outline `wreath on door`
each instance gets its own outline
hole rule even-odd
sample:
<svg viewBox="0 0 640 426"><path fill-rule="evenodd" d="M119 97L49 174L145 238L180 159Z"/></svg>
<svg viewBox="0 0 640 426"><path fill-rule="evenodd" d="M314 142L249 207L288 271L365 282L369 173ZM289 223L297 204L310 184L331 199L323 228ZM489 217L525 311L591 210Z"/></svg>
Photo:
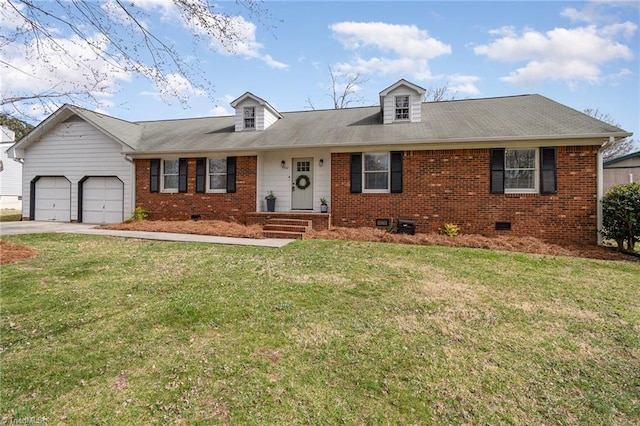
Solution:
<svg viewBox="0 0 640 426"><path fill-rule="evenodd" d="M296 182L296 187L301 190L303 190L310 186L311 182L310 178L306 175L302 174L297 177L295 184Z"/></svg>

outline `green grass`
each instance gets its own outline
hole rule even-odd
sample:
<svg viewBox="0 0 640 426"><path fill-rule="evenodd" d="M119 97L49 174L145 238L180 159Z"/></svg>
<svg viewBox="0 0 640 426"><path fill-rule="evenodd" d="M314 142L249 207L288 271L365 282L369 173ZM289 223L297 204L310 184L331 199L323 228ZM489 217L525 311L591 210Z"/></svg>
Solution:
<svg viewBox="0 0 640 426"><path fill-rule="evenodd" d="M31 261L2 266L0 415L5 419L43 419L52 424L520 424L638 424L640 420L640 263L604 261L468 249L316 240L298 241L281 249L145 241L88 236L51 234L15 236L6 239L38 249L39 255Z"/></svg>
<svg viewBox="0 0 640 426"><path fill-rule="evenodd" d="M4 209L0 210L0 222L19 221L21 220L22 215L20 210L10 209Z"/></svg>

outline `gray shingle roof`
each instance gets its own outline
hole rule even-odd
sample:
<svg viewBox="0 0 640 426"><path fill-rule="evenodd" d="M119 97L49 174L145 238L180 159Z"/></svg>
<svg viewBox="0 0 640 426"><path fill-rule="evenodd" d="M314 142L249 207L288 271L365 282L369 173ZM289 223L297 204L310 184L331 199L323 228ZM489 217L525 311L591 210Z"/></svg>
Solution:
<svg viewBox="0 0 640 426"><path fill-rule="evenodd" d="M132 153L186 153L191 152L264 150L280 148L309 147L340 147L403 144L454 143L468 141L499 141L537 139L606 138L610 136L621 137L630 136L624 130L590 117L580 112L539 95L523 95L518 96L422 103L422 123L403 123L381 125L379 106L331 110L323 110L282 113L282 118L264 131L234 132L235 116L139 122L143 130L137 142L125 142L133 148ZM127 131L126 126L120 127L110 121L108 125L113 134Z"/></svg>

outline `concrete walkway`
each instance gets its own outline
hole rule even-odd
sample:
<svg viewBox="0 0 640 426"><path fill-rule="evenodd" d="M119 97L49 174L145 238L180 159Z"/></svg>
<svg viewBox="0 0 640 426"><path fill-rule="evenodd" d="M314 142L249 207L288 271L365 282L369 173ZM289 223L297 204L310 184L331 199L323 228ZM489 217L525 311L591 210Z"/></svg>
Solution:
<svg viewBox="0 0 640 426"><path fill-rule="evenodd" d="M23 221L19 222L0 222L0 236L40 233L68 233L92 235L113 236L117 237L167 241L213 243L218 244L264 247L279 248L296 240L290 239L268 238L262 239L240 238L187 234L157 232L137 231L108 230L99 228L95 225L90 224L35 221Z"/></svg>

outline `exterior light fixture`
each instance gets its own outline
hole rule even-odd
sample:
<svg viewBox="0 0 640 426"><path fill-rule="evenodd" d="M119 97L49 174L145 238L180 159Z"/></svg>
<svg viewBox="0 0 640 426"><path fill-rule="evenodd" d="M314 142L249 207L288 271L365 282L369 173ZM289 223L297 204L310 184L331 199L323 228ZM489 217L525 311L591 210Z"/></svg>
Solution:
<svg viewBox="0 0 640 426"><path fill-rule="evenodd" d="M284 169L286 168L286 164L285 160L282 160L281 163L281 168Z"/></svg>
<svg viewBox="0 0 640 426"><path fill-rule="evenodd" d="M324 163L324 160L321 158L319 161L319 166L322 167L323 167Z"/></svg>

